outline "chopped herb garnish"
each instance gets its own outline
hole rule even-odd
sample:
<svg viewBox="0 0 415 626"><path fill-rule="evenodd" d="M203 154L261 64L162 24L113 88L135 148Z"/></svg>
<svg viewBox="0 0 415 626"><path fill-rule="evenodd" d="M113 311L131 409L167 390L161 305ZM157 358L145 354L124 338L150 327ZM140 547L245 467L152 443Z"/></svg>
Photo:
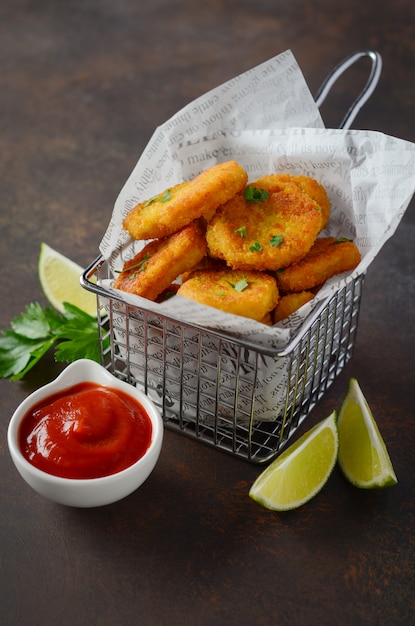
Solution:
<svg viewBox="0 0 415 626"><path fill-rule="evenodd" d="M270 240L269 242L271 246L276 247L277 247L282 244L283 239L282 235L278 234L280 235L273 235Z"/></svg>
<svg viewBox="0 0 415 626"><path fill-rule="evenodd" d="M247 234L246 227L244 226L242 226L234 230L235 234L240 234L241 237L245 238Z"/></svg>
<svg viewBox="0 0 415 626"><path fill-rule="evenodd" d="M145 202L144 201L143 207L146 207L151 204L157 201L158 201L163 203L171 199L171 191L169 188L164 194L160 199L160 195L158 195L154 196Z"/></svg>
<svg viewBox="0 0 415 626"><path fill-rule="evenodd" d="M248 185L245 189L244 194L244 199L248 202L260 202L265 200L269 197L269 193L264 189L259 189L253 186Z"/></svg>
<svg viewBox="0 0 415 626"><path fill-rule="evenodd" d="M245 278L240 280L234 285L234 289L238 292L241 292L248 287L248 282Z"/></svg>
<svg viewBox="0 0 415 626"><path fill-rule="evenodd" d="M128 268L124 271L130 272L131 270L135 270L129 277L130 280L134 279L137 274L144 270L145 266L147 262L150 257L150 253L146 253L142 260Z"/></svg>
<svg viewBox="0 0 415 626"><path fill-rule="evenodd" d="M169 188L165 193L163 197L159 201L163 203L169 201L171 198L171 191Z"/></svg>
<svg viewBox="0 0 415 626"><path fill-rule="evenodd" d="M343 238L334 238L334 243L351 242L352 240L353 239Z"/></svg>
<svg viewBox="0 0 415 626"><path fill-rule="evenodd" d="M262 250L262 248L261 244L257 241L249 247L249 250L252 252L257 252Z"/></svg>
<svg viewBox="0 0 415 626"><path fill-rule="evenodd" d="M143 207L146 207L151 204L158 200L159 196L157 195L155 196L154 196L145 202L144 201Z"/></svg>
<svg viewBox="0 0 415 626"><path fill-rule="evenodd" d="M226 281L230 286L238 292L242 292L244 289L248 287L248 281L244 278L236 282L235 284L230 282L231 281Z"/></svg>

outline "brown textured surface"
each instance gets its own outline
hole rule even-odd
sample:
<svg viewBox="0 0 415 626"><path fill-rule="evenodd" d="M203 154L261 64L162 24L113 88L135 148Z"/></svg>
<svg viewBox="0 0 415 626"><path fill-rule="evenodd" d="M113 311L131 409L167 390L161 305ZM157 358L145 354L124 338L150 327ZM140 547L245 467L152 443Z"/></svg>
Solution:
<svg viewBox="0 0 415 626"><path fill-rule="evenodd" d="M386 245L371 268L366 283L354 358L308 419L309 426L340 404L349 376L357 377L372 407L391 454L399 480L397 487L384 492L361 492L348 485L336 469L325 489L305 507L282 516L268 512L249 500L247 492L259 469L167 431L160 462L146 485L119 504L96 510L74 510L54 505L34 494L17 475L6 449L7 422L15 407L32 389L56 375L58 369L50 358L23 384L0 381L1 414L0 431L0 622L11 625L222 625L407 625L415 623L414 352L414 273L415 207L413 201L395 235ZM84 265L94 258L115 198L155 127L193 98L238 73L291 47L314 93L328 71L352 51L370 47L380 50L384 61L383 75L375 95L358 117L354 127L375 129L414 141L415 63L415 4L409 0L336 3L329 1L213 0L209 2L113 0L2 0L0 8L0 225L1 240L0 327L4 327L32 300L44 302L37 279L37 256L42 239ZM363 61L339 86L323 113L327 124L335 127L368 71Z"/></svg>

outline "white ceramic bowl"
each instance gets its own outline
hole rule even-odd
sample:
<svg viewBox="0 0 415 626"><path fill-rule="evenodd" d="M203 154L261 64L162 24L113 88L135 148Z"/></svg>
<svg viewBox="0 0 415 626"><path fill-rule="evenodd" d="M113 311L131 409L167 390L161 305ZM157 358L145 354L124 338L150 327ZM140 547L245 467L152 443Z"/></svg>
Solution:
<svg viewBox="0 0 415 626"><path fill-rule="evenodd" d="M53 381L35 391L20 404L11 418L8 429L8 445L12 459L19 473L32 488L44 497L61 504L77 507L94 507L106 505L119 500L134 492L148 477L156 465L161 449L163 437L163 423L159 411L146 395L131 385L118 379L96 362L86 359L82 359L72 363ZM25 459L18 445L18 433L20 424L23 418L32 407L53 394L83 382L92 382L121 390L130 395L144 407L152 423L152 441L144 456L127 468L113 475L90 479L71 479L55 476L38 469Z"/></svg>

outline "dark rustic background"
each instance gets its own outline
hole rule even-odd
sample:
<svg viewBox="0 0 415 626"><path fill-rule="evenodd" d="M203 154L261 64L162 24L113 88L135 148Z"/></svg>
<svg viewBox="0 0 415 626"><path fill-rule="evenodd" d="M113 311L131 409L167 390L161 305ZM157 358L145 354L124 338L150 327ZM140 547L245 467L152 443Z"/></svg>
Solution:
<svg viewBox="0 0 415 626"><path fill-rule="evenodd" d="M6 625L222 625L415 625L414 451L414 273L415 208L413 201L395 235L383 248L367 275L354 357L305 424L309 427L339 405L350 376L357 377L372 407L398 473L399 485L384 492L362 492L348 485L337 469L322 492L311 503L289 514L270 513L249 500L247 491L260 470L255 467L167 431L157 470L140 490L118 504L92 511L59 507L34 494L17 475L6 448L7 422L18 403L37 386L53 378L59 370L50 355L23 384L0 380L0 620ZM415 4L408 0L335 3L330 1L214 0L203 3L174 0L2 0L0 7L0 301L1 329L31 301L45 303L36 274L40 243L44 241L84 266L95 257L116 197L155 128L194 97L290 47L302 69L313 94L336 63L356 50L374 48L383 56L383 72L377 91L353 124L355 128L368 128L415 141ZM367 76L368 64L363 60L341 80L322 111L327 126L336 126Z"/></svg>

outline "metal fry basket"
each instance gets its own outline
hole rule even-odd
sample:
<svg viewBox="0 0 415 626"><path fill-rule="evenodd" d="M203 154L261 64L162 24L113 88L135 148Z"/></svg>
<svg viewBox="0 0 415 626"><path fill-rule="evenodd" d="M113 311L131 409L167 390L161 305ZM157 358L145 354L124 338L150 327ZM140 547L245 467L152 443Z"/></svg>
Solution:
<svg viewBox="0 0 415 626"><path fill-rule="evenodd" d="M117 377L142 389L154 402L162 414L166 427L252 462L263 463L274 458L339 374L352 355L356 332L364 275L351 280L331 297L319 304L284 351L267 349L212 331L130 305L91 281L94 275L99 281L110 277L107 263L100 257L84 272L83 281L97 294L99 333L103 365ZM278 385L268 385L268 376L273 382L278 369ZM257 412L257 407L263 412L264 403L271 407L266 415Z"/></svg>
<svg viewBox="0 0 415 626"><path fill-rule="evenodd" d="M99 336L102 364L115 376L143 390L159 408L166 427L233 455L255 463L267 463L276 456L343 369L352 355L357 330L364 275L349 279L344 286L319 304L304 322L291 341L283 350L267 348L212 330L128 304L114 292L103 287L101 281L112 278L109 266L100 255L82 274L80 284L97 295ZM371 56L372 71L365 89L349 110L341 126L348 127L376 84L380 70L380 59L376 52L360 52L354 54L333 70L320 89L315 101L320 105L336 78L360 56Z"/></svg>

